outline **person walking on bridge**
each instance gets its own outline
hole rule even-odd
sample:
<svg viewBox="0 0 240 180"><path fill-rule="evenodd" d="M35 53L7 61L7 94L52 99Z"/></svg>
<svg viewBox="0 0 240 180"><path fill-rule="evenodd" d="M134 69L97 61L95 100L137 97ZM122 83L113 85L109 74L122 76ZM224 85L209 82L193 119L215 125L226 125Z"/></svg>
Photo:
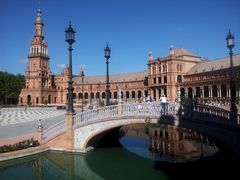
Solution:
<svg viewBox="0 0 240 180"><path fill-rule="evenodd" d="M163 114L165 115L166 114L167 106L167 99L164 93L163 96L160 97L161 105L162 103Z"/></svg>

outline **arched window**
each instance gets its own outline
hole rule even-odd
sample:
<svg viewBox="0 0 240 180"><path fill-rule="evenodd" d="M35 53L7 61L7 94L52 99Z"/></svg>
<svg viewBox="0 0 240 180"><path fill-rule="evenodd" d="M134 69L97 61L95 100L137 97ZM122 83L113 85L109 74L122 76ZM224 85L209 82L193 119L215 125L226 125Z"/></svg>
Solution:
<svg viewBox="0 0 240 180"><path fill-rule="evenodd" d="M132 99L135 99L135 91L132 91Z"/></svg>
<svg viewBox="0 0 240 180"><path fill-rule="evenodd" d="M84 96L85 99L88 99L88 93L85 93Z"/></svg>
<svg viewBox="0 0 240 180"><path fill-rule="evenodd" d="M91 99L94 99L94 93L92 91L90 98L91 96Z"/></svg>
<svg viewBox="0 0 240 180"><path fill-rule="evenodd" d="M138 99L140 99L142 95L141 91L138 91Z"/></svg>
<svg viewBox="0 0 240 180"><path fill-rule="evenodd" d="M79 99L82 99L83 98L82 93L79 93L78 96Z"/></svg>
<svg viewBox="0 0 240 180"><path fill-rule="evenodd" d="M126 98L129 99L129 91L126 91Z"/></svg>
<svg viewBox="0 0 240 180"><path fill-rule="evenodd" d="M114 99L117 99L117 92L114 92Z"/></svg>
<svg viewBox="0 0 240 180"><path fill-rule="evenodd" d="M180 82L182 82L182 76L180 75L177 76L177 80L178 84Z"/></svg>

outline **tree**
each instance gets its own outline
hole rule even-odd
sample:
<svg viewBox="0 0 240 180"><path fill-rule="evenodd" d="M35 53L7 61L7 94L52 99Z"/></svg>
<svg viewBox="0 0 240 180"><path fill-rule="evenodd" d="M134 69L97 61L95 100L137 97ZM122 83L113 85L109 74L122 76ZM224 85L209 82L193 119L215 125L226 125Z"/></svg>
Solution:
<svg viewBox="0 0 240 180"><path fill-rule="evenodd" d="M22 88L23 88L25 83L25 79L23 75L18 74L16 75L5 72L0 71L0 104L6 105L13 104L17 104L18 102L18 98Z"/></svg>

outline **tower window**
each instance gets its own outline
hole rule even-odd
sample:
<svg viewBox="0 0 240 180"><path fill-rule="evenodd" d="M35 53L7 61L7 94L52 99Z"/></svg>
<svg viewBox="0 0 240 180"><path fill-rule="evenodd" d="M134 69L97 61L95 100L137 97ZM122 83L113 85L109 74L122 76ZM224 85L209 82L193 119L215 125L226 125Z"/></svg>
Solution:
<svg viewBox="0 0 240 180"><path fill-rule="evenodd" d="M167 76L164 76L164 83L167 83Z"/></svg>

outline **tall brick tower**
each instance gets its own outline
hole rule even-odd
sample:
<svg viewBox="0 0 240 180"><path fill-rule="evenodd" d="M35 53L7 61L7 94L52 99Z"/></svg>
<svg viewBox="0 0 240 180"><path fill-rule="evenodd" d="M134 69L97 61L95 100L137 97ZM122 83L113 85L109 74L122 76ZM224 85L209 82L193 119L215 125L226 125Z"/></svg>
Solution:
<svg viewBox="0 0 240 180"><path fill-rule="evenodd" d="M47 43L44 39L43 28L44 25L42 17L42 13L40 9L38 9L37 16L35 22L35 35L31 43L30 47L30 51L28 57L28 64L27 69L25 75L26 82L25 87L21 92L19 102L19 104L29 104L36 105L49 103L47 104L56 103L56 90L54 82L54 77L51 73L49 64L48 47Z"/></svg>

